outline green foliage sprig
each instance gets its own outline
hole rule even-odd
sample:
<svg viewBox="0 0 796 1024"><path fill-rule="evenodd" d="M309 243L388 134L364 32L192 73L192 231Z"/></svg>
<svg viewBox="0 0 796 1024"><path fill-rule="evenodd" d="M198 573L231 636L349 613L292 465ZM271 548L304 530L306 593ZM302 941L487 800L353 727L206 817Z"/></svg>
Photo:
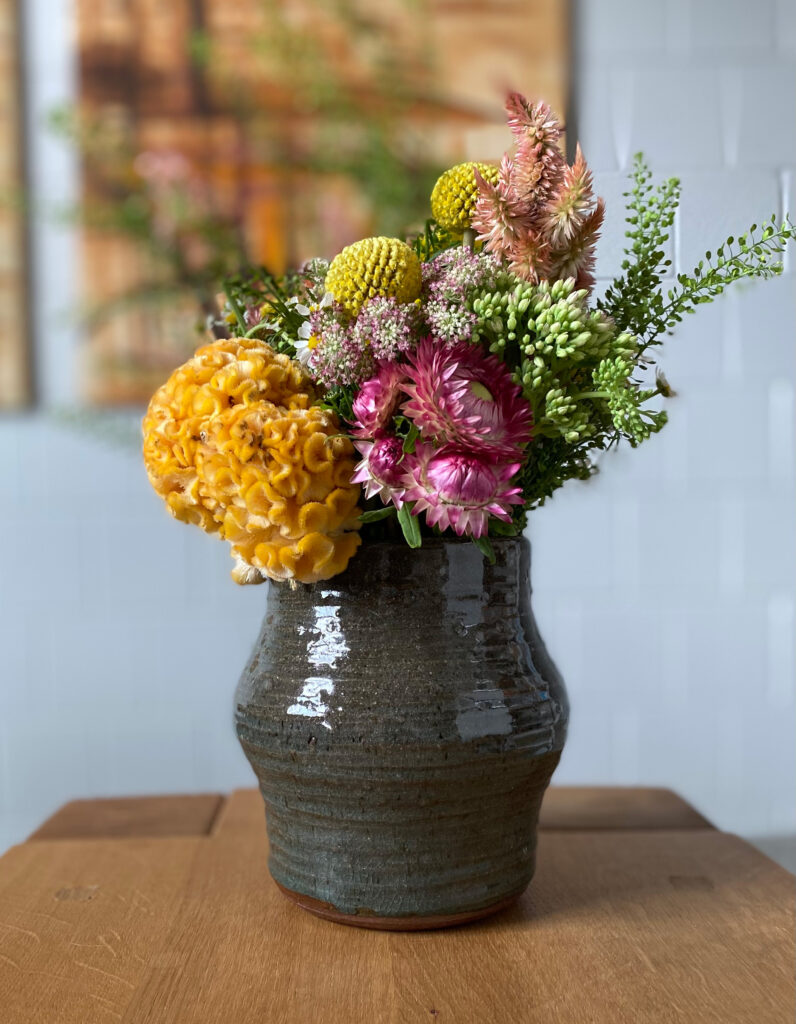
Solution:
<svg viewBox="0 0 796 1024"><path fill-rule="evenodd" d="M685 315L694 313L697 306L711 302L731 284L742 279L769 279L782 273L782 264L778 258L784 251L790 239L796 237L793 225L787 217L780 225L774 216L760 228L754 223L747 232L736 240L732 235L713 253L709 250L690 274L681 273L677 277L677 285L668 291L665 298L660 291L655 293L654 301L650 303L650 315L644 330L639 334L643 339L640 355L650 347L661 343L660 336L673 331Z"/></svg>
<svg viewBox="0 0 796 1024"><path fill-rule="evenodd" d="M350 386L339 386L329 390L318 404L323 408L333 411L344 426L353 424L356 418L353 412L353 402L356 396L356 389Z"/></svg>
<svg viewBox="0 0 796 1024"><path fill-rule="evenodd" d="M623 275L615 279L598 305L614 322L620 331L627 331L638 336L644 335L650 321L662 280L671 266L671 260L665 257L665 245L668 240L680 199L680 180L673 177L656 186L652 185L652 174L641 153L637 153L634 158L631 189L623 194L628 200L626 218L628 229L625 234L631 244L624 249L625 257L622 263Z"/></svg>
<svg viewBox="0 0 796 1024"><path fill-rule="evenodd" d="M661 336L672 332L685 316L694 312L697 306L713 301L732 283L744 279L768 279L782 273L782 265L778 258L795 235L793 225L787 217L779 224L775 214L760 228L754 223L747 233L737 238L731 236L714 253L709 250L690 274L680 273L675 286L664 292L662 283L671 265L664 248L679 205L680 181L672 177L653 187L651 173L641 154L636 154L631 174L632 188L624 194L629 197L626 219L628 226L626 237L630 240L622 265L623 274L615 279L597 304L598 308L613 320L619 330L631 332L640 339L638 359L652 346L661 344Z"/></svg>
<svg viewBox="0 0 796 1024"><path fill-rule="evenodd" d="M411 240L411 245L421 262L428 262L440 253L462 243L461 235L457 235L444 228L431 218L425 221L424 230Z"/></svg>
<svg viewBox="0 0 796 1024"><path fill-rule="evenodd" d="M306 309L317 300L315 272L311 266L305 271L277 277L264 267L253 266L224 279L223 286L226 303L217 325L239 336L258 339L267 342L274 350L291 358L295 357L299 331L306 321Z"/></svg>

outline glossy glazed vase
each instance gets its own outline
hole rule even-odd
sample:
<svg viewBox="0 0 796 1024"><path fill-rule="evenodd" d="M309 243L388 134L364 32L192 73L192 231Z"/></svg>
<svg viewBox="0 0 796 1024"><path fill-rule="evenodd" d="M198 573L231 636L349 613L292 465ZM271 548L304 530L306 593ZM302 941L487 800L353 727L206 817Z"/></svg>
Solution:
<svg viewBox="0 0 796 1024"><path fill-rule="evenodd" d="M342 922L369 927L410 929L445 926L479 918L507 906L527 887L534 871L538 810L565 741L568 709L564 685L538 634L530 603L530 546L520 538L495 541L496 563L491 566L470 542L427 540L418 551L399 543L364 544L342 576L311 586L269 585L263 629L237 688L237 731L265 799L272 877L289 897L307 909Z"/></svg>

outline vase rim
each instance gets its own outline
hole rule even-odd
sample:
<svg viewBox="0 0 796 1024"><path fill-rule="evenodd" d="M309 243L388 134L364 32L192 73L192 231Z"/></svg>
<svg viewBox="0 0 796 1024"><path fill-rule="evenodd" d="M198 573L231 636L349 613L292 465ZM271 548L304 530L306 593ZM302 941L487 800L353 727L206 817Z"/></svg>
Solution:
<svg viewBox="0 0 796 1024"><path fill-rule="evenodd" d="M411 552L421 552L426 548L439 548L449 546L463 546L474 542L471 537L452 537L423 537L420 548L410 549L402 537L373 541L363 540L358 552L359 553L367 549L382 548L405 548ZM525 534L521 533L511 537L492 537L488 538L493 546L507 546L519 542L531 543ZM355 553L354 558L358 557Z"/></svg>
<svg viewBox="0 0 796 1024"><path fill-rule="evenodd" d="M532 552L530 541L524 534L511 537L491 538L496 558L490 559L467 537L426 537L419 548L411 549L402 537L369 541L365 540L358 548L344 570L328 579L309 583L291 582L289 590L309 593L330 588L356 588L361 581L376 569L385 579L399 574L426 573L431 566L446 563L472 567L483 562L486 572L495 564L507 564L516 560L529 566ZM282 591L282 583L272 581L274 591Z"/></svg>

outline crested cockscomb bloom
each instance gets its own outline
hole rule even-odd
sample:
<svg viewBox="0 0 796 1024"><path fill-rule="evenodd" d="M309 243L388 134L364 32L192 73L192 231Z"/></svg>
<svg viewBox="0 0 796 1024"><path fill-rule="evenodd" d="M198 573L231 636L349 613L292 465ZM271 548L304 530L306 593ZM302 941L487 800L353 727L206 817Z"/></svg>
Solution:
<svg viewBox="0 0 796 1024"><path fill-rule="evenodd" d="M396 363L389 362L380 364L375 375L363 383L353 403L355 422L352 436L369 439L386 428L391 421L399 403L404 398L402 385L407 379L405 366Z"/></svg>
<svg viewBox="0 0 796 1024"><path fill-rule="evenodd" d="M409 381L402 386L410 397L402 410L416 424L423 438L440 444L453 443L498 458L513 458L518 456L531 437L532 419L530 406L504 364L498 357L485 354L480 347L465 342L449 347L438 345L432 337L421 342L406 368Z"/></svg>
<svg viewBox="0 0 796 1024"><path fill-rule="evenodd" d="M419 309L414 303L404 303L397 301L395 297L375 296L364 304L352 327L352 339L363 349L369 348L373 358L379 361L394 359L415 346L419 323Z"/></svg>
<svg viewBox="0 0 796 1024"><path fill-rule="evenodd" d="M382 431L372 441L357 440L353 443L363 457L351 479L351 483L362 483L366 499L378 495L385 505L391 502L399 509L403 503L406 487L412 478L409 474L416 457L404 452L402 439Z"/></svg>
<svg viewBox="0 0 796 1024"><path fill-rule="evenodd" d="M413 514L426 513L426 524L444 530L451 527L457 535L486 536L490 514L506 522L511 522L511 505L522 504L521 487L510 484L522 463L495 461L491 455L478 454L455 445L446 445L438 449L429 444L419 443L413 459L405 465L405 476L409 482L402 499L414 502Z"/></svg>
<svg viewBox="0 0 796 1024"><path fill-rule="evenodd" d="M343 571L359 545L359 488L351 484L354 451L335 414L314 405L317 395L299 364L254 338L231 338L203 346L152 396L144 422L144 457L150 481L176 519L196 525L229 541L236 564L232 577L239 583L259 583L265 579L310 582L325 580Z"/></svg>

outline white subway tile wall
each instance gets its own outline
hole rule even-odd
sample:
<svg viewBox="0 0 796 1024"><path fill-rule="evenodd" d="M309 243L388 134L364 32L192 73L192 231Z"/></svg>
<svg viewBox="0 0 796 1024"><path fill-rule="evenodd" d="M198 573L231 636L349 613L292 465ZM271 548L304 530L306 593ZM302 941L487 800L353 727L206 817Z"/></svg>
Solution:
<svg viewBox="0 0 796 1024"><path fill-rule="evenodd" d="M572 484L532 518L534 602L544 635L568 682L572 700L572 728L557 778L559 782L667 785L679 791L719 826L756 839L784 858L783 838L796 832L794 724L794 492L795 281L791 254L788 274L780 281L743 289L700 311L668 344L661 362L677 391L666 430L637 451L615 452L590 484ZM0 420L0 848L19 840L62 801L79 796L216 789L252 784L232 728L232 692L262 614L264 591L233 586L225 546L170 520L148 486L137 455L82 433L43 413ZM793 211L796 5L789 0L582 0L576 9L577 131L610 211L598 268L601 289L620 266L623 245L622 190L633 152L643 147L656 172L683 174L683 208L670 248L678 270L688 270L704 249L773 212ZM41 221L34 232L40 379L44 400L63 403L72 397L73 332L63 324L73 293L74 238ZM34 123L73 88L66 19L44 0L28 4L29 92ZM75 194L74 162L38 126L30 138L35 191L46 202Z"/></svg>

